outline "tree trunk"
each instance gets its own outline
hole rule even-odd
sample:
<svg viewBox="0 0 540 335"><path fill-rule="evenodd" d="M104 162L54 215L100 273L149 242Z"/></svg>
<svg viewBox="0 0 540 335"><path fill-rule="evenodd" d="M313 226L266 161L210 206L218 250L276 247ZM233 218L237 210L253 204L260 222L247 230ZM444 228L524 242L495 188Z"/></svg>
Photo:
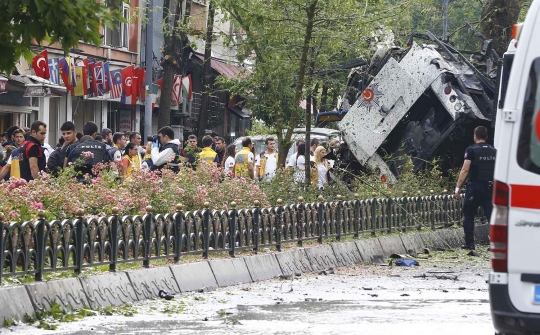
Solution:
<svg viewBox="0 0 540 335"><path fill-rule="evenodd" d="M306 185L310 184L311 167L310 164L310 147L311 135L310 137L311 131L311 113L312 103L311 105L312 98L312 94L313 93L309 92L306 98L306 113L305 117L306 131L305 141L306 145L305 160L305 177Z"/></svg>
<svg viewBox="0 0 540 335"><path fill-rule="evenodd" d="M312 35L314 28L314 19L318 0L314 0L307 9L307 22L306 31L303 44L298 73L298 79L295 88L295 94L292 108L293 108L283 143L284 149L282 152L287 152L292 144L290 141L295 127L296 125L299 112L299 105L305 83L305 79L308 56ZM281 155L279 158L278 166L284 166L286 155Z"/></svg>
<svg viewBox="0 0 540 335"><path fill-rule="evenodd" d="M158 129L171 124L171 115L170 117L172 91L174 82L174 76L179 72L181 67L183 68L183 74L185 74L185 68L187 61L187 55L184 55L184 51L189 42L185 33L179 31L180 22L187 26L189 20L191 5L191 0L187 0L185 4L185 11L182 16L182 0L165 0L163 8L164 35L163 58L161 65L163 68L163 82L159 106Z"/></svg>
<svg viewBox="0 0 540 335"><path fill-rule="evenodd" d="M484 38L493 40L493 49L497 52L499 56L502 56L506 50L511 39L513 25L516 24L519 17L521 1L519 0L488 0L482 10L481 17L484 19L481 24L481 30Z"/></svg>
<svg viewBox="0 0 540 335"><path fill-rule="evenodd" d="M211 54L213 38L213 26L215 14L214 1L209 0L209 5L207 22L207 26L205 46L204 67L203 88L201 105L201 109L198 118L197 135L200 139L204 136L207 123L210 105L210 99L212 75L211 60Z"/></svg>
<svg viewBox="0 0 540 335"><path fill-rule="evenodd" d="M325 84L323 84L321 96L320 112L324 112L328 110L327 104L328 96L328 86Z"/></svg>

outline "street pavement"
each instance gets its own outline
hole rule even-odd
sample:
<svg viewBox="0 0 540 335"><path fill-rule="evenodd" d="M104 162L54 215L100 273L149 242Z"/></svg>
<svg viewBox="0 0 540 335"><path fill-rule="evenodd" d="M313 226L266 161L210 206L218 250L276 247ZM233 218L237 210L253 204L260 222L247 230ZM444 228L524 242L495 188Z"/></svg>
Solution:
<svg viewBox="0 0 540 335"><path fill-rule="evenodd" d="M367 264L336 269L327 274L305 274L285 279L275 279L262 282L223 288L208 292L182 294L169 301L158 298L132 305L137 311L133 316L103 315L88 317L76 322L60 323L55 331L48 331L25 325L20 325L0 330L0 334L170 334L396 334L406 335L433 334L493 334L490 313L486 280L489 272L489 259L486 251L479 251L480 257L470 257L462 250L453 252L432 252L429 259L417 259L421 265L412 267L384 266Z"/></svg>

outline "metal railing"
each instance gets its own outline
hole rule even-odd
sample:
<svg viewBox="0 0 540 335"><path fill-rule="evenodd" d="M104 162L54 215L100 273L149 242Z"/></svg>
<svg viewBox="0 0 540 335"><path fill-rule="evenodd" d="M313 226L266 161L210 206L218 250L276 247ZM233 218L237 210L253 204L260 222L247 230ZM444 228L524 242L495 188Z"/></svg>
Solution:
<svg viewBox="0 0 540 335"><path fill-rule="evenodd" d="M361 234L368 233L420 230L424 227L436 228L450 226L461 221L462 200L457 200L451 195L435 195L414 197L359 199L357 194L354 200L345 200L339 195L334 202L324 202L321 196L316 203L305 203L300 196L296 204L284 205L280 199L275 207L261 208L257 200L251 209L237 209L234 202L230 204L231 210L209 210L209 203L205 203L205 209L185 212L182 205L176 205L176 212L168 214L154 214L148 205L146 215L118 216L118 209L114 207L112 216L95 219L86 219L82 210L77 211L77 217L73 219L46 221L45 212L40 211L36 220L19 223L6 223L4 214L0 213L1 235L0 278L17 275L34 274L36 280L41 281L45 272L72 270L78 274L84 268L108 265L110 271L116 271L117 264L141 261L144 267L149 267L151 260L172 259L177 263L183 255L198 254L207 259L210 252L228 252L232 258L237 250L252 250L256 252L262 248L274 247L280 252L282 244L294 242L301 246L304 241L316 240L320 243L331 238L338 240L345 236L357 237Z"/></svg>

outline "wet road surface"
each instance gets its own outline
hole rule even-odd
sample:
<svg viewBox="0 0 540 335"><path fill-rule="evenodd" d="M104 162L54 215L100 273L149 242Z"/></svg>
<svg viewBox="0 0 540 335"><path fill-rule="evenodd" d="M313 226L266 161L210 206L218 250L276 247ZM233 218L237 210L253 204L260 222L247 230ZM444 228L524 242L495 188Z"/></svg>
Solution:
<svg viewBox="0 0 540 335"><path fill-rule="evenodd" d="M57 330L47 331L29 326L17 326L1 330L1 334L157 334L332 334L476 334L493 334L488 299L486 279L489 272L489 263L484 252L480 257L467 257L464 252L440 254L429 260L420 260L420 267L387 267L368 265L335 269L335 274L307 274L289 279L275 279L263 282L218 289L211 292L180 294L170 301L160 299L133 304L138 312L130 317L116 315L88 317L73 323L60 323Z"/></svg>

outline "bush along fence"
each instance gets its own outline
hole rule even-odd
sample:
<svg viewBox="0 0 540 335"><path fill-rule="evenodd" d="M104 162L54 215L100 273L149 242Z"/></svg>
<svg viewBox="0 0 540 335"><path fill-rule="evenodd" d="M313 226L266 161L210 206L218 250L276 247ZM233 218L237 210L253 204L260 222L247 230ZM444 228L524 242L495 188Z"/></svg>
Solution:
<svg viewBox="0 0 540 335"><path fill-rule="evenodd" d="M344 236L358 237L362 234L369 233L419 230L427 226L433 229L450 226L461 221L461 210L462 202L451 195L436 195L415 197L359 199L357 194L353 200L344 200L340 195L332 202L325 202L321 195L316 203L304 203L301 196L296 204L285 205L279 199L276 207L260 208L258 200L251 209L237 209L234 201L227 210L210 210L210 205L207 201L203 210L184 212L181 204L177 205L175 213L155 214L149 205L144 215L120 217L115 207L112 216L86 219L82 210L78 211L74 219L46 221L44 211L40 211L36 220L21 223L5 222L5 216L0 212L0 224L2 228L0 243L3 251L0 256L0 278L17 275L34 274L35 279L41 281L45 272L72 270L79 274L83 268L108 265L110 271L116 271L117 264L141 261L144 267L149 267L152 260L163 259L173 259L177 263L183 255L198 254L207 259L210 252L227 252L234 258L236 250L252 250L256 252L262 248L275 247L279 252L283 243L296 243L301 246L303 241L316 240L320 243L329 238L339 240Z"/></svg>

